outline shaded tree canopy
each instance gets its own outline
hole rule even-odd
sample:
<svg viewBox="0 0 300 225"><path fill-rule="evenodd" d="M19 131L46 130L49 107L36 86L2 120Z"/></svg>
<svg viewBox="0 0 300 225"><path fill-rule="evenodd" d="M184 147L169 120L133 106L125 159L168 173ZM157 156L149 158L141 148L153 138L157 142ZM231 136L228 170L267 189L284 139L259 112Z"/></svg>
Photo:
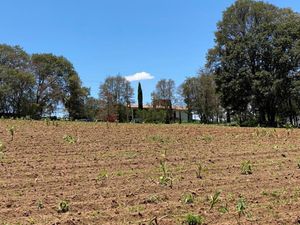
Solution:
<svg viewBox="0 0 300 225"><path fill-rule="evenodd" d="M13 116L30 116L36 118L40 118L45 115L51 115L56 109L58 104L62 103L69 112L69 116L75 119L83 116L84 106L84 99L88 94L88 89L82 87L81 81L72 64L65 58L61 56L60 57L50 54L34 54L31 56L18 46L0 45L0 103L1 107L0 114L7 114Z"/></svg>
<svg viewBox="0 0 300 225"><path fill-rule="evenodd" d="M240 120L245 120L249 114L257 118L261 124L272 126L276 125L276 119L279 115L283 119L286 114L286 109L291 112L292 105L288 102L296 101L292 95L299 78L300 50L300 15L289 9L282 9L267 3L250 0L238 0L224 12L222 20L218 24L218 29L215 35L216 46L212 49L210 49L207 57L208 61L207 65L216 75L216 83L222 105L228 111L239 116Z"/></svg>

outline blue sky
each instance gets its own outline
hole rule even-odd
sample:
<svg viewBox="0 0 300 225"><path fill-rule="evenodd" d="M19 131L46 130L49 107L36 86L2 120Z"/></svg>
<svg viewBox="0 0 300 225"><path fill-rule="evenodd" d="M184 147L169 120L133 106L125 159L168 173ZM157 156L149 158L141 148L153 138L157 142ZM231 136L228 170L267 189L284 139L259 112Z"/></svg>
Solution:
<svg viewBox="0 0 300 225"><path fill-rule="evenodd" d="M64 0L12 0L6 1L2 0L1 5L0 24L1 28L0 37L0 42L12 45L21 45L28 53L51 53L65 56L73 63L81 78L84 85L91 88L91 93L94 97L98 97L99 84L104 81L106 76L119 74L128 76L145 71L142 75L149 74L155 78L141 81L146 102L150 102L150 93L154 90L156 82L163 78L175 79L176 85L180 85L187 76L195 75L200 67L204 67L207 50L214 45L214 32L216 28L216 23L221 19L223 11L235 1L231 0L212 1L208 0ZM289 7L296 11L300 12L300 5L299 0L270 0L269 2L281 7ZM133 81L132 86L137 90L137 82Z"/></svg>

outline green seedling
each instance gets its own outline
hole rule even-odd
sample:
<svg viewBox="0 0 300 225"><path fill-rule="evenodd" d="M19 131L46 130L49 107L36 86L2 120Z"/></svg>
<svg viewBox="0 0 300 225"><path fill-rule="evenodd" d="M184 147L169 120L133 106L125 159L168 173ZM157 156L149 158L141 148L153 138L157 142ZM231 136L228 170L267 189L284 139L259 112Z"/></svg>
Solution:
<svg viewBox="0 0 300 225"><path fill-rule="evenodd" d="M70 135L65 135L63 138L64 140L70 144L72 144L76 143L76 138Z"/></svg>
<svg viewBox="0 0 300 225"><path fill-rule="evenodd" d="M250 161L249 160L247 161L242 162L241 167L241 173L244 175L248 175L252 174L252 165Z"/></svg>
<svg viewBox="0 0 300 225"><path fill-rule="evenodd" d="M11 136L11 141L13 141L15 132L15 126L12 126L8 129Z"/></svg>
<svg viewBox="0 0 300 225"><path fill-rule="evenodd" d="M190 204L194 203L195 196L191 193L185 193L182 197L182 202L185 204Z"/></svg>
<svg viewBox="0 0 300 225"><path fill-rule="evenodd" d="M212 197L211 195L209 200L210 204L210 210L214 208L213 207L220 201L220 197L219 199L221 193L220 191L216 191Z"/></svg>
<svg viewBox="0 0 300 225"><path fill-rule="evenodd" d="M239 218L242 216L246 214L246 203L243 197L240 197L237 202L236 210L237 210Z"/></svg>
<svg viewBox="0 0 300 225"><path fill-rule="evenodd" d="M101 170L103 171L100 171L97 177L97 181L104 181L108 179L108 172L105 170Z"/></svg>
<svg viewBox="0 0 300 225"><path fill-rule="evenodd" d="M196 173L196 177L199 179L202 179L203 177L203 173L205 169L203 165L200 163L197 165Z"/></svg>
<svg viewBox="0 0 300 225"><path fill-rule="evenodd" d="M172 188L173 183L171 175L167 169L166 164L166 162L164 161L160 161L160 167L162 171L162 176L160 176L159 181L160 184L166 186L168 186Z"/></svg>
<svg viewBox="0 0 300 225"><path fill-rule="evenodd" d="M201 215L187 214L183 223L183 224L188 225L200 225L204 223L204 219Z"/></svg>
<svg viewBox="0 0 300 225"><path fill-rule="evenodd" d="M66 201L61 201L59 204L57 212L60 213L65 213L69 211L69 203Z"/></svg>

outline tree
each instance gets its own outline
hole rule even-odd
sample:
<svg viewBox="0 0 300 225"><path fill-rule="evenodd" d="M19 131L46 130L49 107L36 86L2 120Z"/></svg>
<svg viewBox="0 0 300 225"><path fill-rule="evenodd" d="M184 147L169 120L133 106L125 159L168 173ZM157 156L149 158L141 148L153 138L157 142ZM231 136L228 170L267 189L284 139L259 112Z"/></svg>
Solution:
<svg viewBox="0 0 300 225"><path fill-rule="evenodd" d="M118 75L116 76L110 76L106 78L104 82L100 86L100 90L99 95L100 99L100 103L102 103L102 110L105 110L105 120L113 120L117 119L121 122L128 121L129 119L129 107L131 106L133 95L133 89L130 84L123 76Z"/></svg>
<svg viewBox="0 0 300 225"><path fill-rule="evenodd" d="M200 71L199 78L199 91L196 99L196 103L195 107L197 111L200 116L202 122L206 123L211 122L218 120L219 114L220 114L219 99L216 93L216 88L213 76L212 75L201 72Z"/></svg>
<svg viewBox="0 0 300 225"><path fill-rule="evenodd" d="M174 103L175 99L175 94L174 96L175 90L175 82L171 79L162 79L156 84L156 88L154 92L152 92L152 103L154 108L163 108L167 111L165 120L166 124L171 122L172 114L172 104Z"/></svg>
<svg viewBox="0 0 300 225"><path fill-rule="evenodd" d="M216 46L208 52L208 66L216 75L216 81L217 89L220 94L222 106L227 110L229 114L233 113L238 115L240 122L244 121L252 115L257 117L259 123L271 126L276 126L276 116L280 115L283 108L283 103L288 101L291 96L291 85L295 79L298 79L296 73L299 69L299 62L300 18L298 14L289 9L281 9L267 3L250 0L238 0L224 12L222 20L218 24L218 29L216 33Z"/></svg>
<svg viewBox="0 0 300 225"><path fill-rule="evenodd" d="M28 54L21 48L17 46L0 45L0 107L1 105L0 112L2 114L6 114L14 116L25 116L30 114L30 110L32 94L34 82L34 78L32 74L30 74L30 58Z"/></svg>
<svg viewBox="0 0 300 225"><path fill-rule="evenodd" d="M84 107L85 111L85 117L90 120L94 120L98 119L100 108L100 104L99 99L97 99L93 97L87 97L85 101Z"/></svg>
<svg viewBox="0 0 300 225"><path fill-rule="evenodd" d="M188 122L191 122L193 118L192 117L192 112L195 111L196 111L197 100L199 93L199 78L197 77L190 77L186 78L182 85L179 88L179 93L183 98L183 100L186 105L188 113Z"/></svg>
<svg viewBox="0 0 300 225"><path fill-rule="evenodd" d="M143 94L141 86L141 84L139 81L138 88L138 108L139 110L143 110Z"/></svg>
<svg viewBox="0 0 300 225"><path fill-rule="evenodd" d="M34 70L35 77L36 81L35 96L36 113L36 117L39 118L45 114L49 114L49 115L55 111L58 104L63 103L67 109L69 113L69 117L74 119L81 118L83 114L84 98L88 95L88 90L82 87L80 79L72 64L65 58L61 56L60 57L50 54L33 54L31 58Z"/></svg>
<svg viewBox="0 0 300 225"><path fill-rule="evenodd" d="M212 122L218 119L220 112L219 98L216 92L216 87L214 79L212 75L204 71L200 71L198 77L191 77L187 78L181 86L181 90L180 92L188 109L189 121L193 120L191 119L193 111L198 113L201 120L201 122L205 123Z"/></svg>

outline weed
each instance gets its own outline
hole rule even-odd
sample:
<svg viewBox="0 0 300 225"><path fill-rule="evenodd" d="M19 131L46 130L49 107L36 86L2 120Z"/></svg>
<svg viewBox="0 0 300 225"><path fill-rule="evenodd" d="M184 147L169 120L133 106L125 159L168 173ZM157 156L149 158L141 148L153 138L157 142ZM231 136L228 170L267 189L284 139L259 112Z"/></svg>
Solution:
<svg viewBox="0 0 300 225"><path fill-rule="evenodd" d="M182 197L182 202L185 204L190 204L194 203L195 196L193 195L195 194L189 193L185 193Z"/></svg>
<svg viewBox="0 0 300 225"><path fill-rule="evenodd" d="M242 162L241 167L241 173L244 175L248 175L252 174L252 165L250 161L249 160L247 161Z"/></svg>
<svg viewBox="0 0 300 225"><path fill-rule="evenodd" d="M210 209L209 210L213 209L213 207L220 201L220 197L219 199L221 193L220 191L216 191L212 197L211 195L209 201L210 205Z"/></svg>
<svg viewBox="0 0 300 225"><path fill-rule="evenodd" d="M64 140L70 144L72 144L76 143L76 138L70 135L65 135L63 138Z"/></svg>
<svg viewBox="0 0 300 225"><path fill-rule="evenodd" d="M161 160L160 163L160 167L162 171L162 176L160 176L159 181L160 184L166 186L170 186L172 188L173 183L172 178L170 173L167 169L166 164L166 162Z"/></svg>
<svg viewBox="0 0 300 225"><path fill-rule="evenodd" d="M61 201L59 204L57 212L60 213L65 213L69 211L69 205L68 201Z"/></svg>
<svg viewBox="0 0 300 225"><path fill-rule="evenodd" d="M297 163L298 169L300 169L300 161L299 159Z"/></svg>
<svg viewBox="0 0 300 225"><path fill-rule="evenodd" d="M200 216L202 215L187 214L183 223L183 224L190 225L200 225L204 223L204 217Z"/></svg>

